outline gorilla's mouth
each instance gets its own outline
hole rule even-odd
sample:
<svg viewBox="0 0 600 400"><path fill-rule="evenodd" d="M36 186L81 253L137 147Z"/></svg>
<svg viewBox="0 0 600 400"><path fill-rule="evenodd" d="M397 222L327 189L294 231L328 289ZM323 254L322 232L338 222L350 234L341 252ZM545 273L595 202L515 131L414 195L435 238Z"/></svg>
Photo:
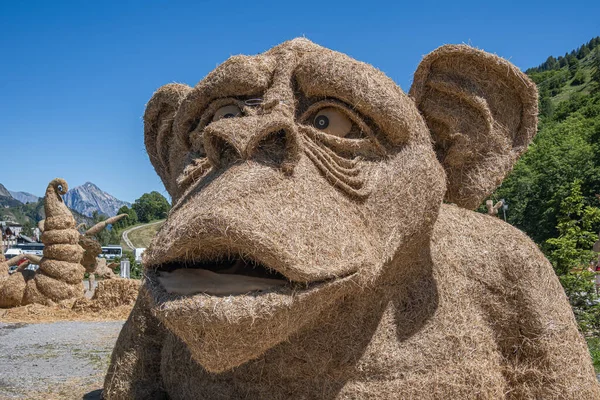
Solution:
<svg viewBox="0 0 600 400"><path fill-rule="evenodd" d="M171 262L160 265L156 270L158 274L158 280L168 293L183 295L192 295L200 293L217 296L246 294L252 292L260 292L286 285L291 282L284 275L256 261L241 256L220 260L209 260L194 262Z"/></svg>

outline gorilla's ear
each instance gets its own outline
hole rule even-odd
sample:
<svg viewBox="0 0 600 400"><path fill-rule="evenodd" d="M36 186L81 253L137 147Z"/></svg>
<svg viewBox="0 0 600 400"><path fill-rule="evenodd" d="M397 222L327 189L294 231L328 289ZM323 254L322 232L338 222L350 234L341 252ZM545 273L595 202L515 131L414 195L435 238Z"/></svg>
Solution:
<svg viewBox="0 0 600 400"><path fill-rule="evenodd" d="M166 188L172 198L176 192L176 177L172 176L177 159L183 158L182 153L178 156L172 154L177 146L176 139L173 130L173 121L175 115L187 93L192 90L189 86L181 84L168 84L158 89L147 104L144 116L144 138L146 149L151 162Z"/></svg>
<svg viewBox="0 0 600 400"><path fill-rule="evenodd" d="M424 57L415 74L410 93L423 116L430 130L438 158L446 170L448 181L446 200L465 208L474 209L499 185L534 136L537 126L537 90L535 84L512 64L494 55L463 45L445 45Z"/></svg>

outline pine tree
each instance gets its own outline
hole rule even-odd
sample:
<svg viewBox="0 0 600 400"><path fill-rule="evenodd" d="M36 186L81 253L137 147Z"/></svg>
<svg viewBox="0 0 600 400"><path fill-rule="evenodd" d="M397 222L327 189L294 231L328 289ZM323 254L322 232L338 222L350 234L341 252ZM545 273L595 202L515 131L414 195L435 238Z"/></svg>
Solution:
<svg viewBox="0 0 600 400"><path fill-rule="evenodd" d="M568 65L568 62L566 57L559 56L558 58L559 66L560 68L564 67Z"/></svg>
<svg viewBox="0 0 600 400"><path fill-rule="evenodd" d="M578 59L582 59L590 53L590 51L587 46L584 45L580 47L579 51L578 49L577 57Z"/></svg>

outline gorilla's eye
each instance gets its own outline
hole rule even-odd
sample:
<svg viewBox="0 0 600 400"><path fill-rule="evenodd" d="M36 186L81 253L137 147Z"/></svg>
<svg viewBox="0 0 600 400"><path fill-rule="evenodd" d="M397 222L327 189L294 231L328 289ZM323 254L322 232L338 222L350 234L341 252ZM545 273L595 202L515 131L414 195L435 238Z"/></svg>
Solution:
<svg viewBox="0 0 600 400"><path fill-rule="evenodd" d="M333 107L327 107L318 111L315 116L313 122L314 127L327 133L339 137L345 137L352 131L353 124L349 117L338 109Z"/></svg>
<svg viewBox="0 0 600 400"><path fill-rule="evenodd" d="M242 113L241 109L236 105L231 105L231 104L218 108L220 109L217 109L212 118L212 122L217 121L223 118L230 118L239 117Z"/></svg>

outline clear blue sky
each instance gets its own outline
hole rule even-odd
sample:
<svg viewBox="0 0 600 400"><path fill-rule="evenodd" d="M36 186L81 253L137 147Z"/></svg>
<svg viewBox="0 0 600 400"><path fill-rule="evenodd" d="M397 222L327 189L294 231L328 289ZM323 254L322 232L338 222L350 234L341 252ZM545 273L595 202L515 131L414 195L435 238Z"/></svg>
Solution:
<svg viewBox="0 0 600 400"><path fill-rule="evenodd" d="M65 177L72 188L89 180L122 200L133 201L145 192L156 190L166 194L145 153L141 118L146 103L156 88L171 81L194 85L214 67L232 54L256 54L293 37L305 36L315 42L375 65L390 76L407 92L412 75L423 55L445 43L468 43L505 57L523 69L541 64L549 55L561 55L600 34L600 0L561 2L556 6L553 1L526 2L445 2L441 4L425 1L379 3L374 1L263 2L259 1L192 1L188 2L76 1L71 2L1 1L0 6L0 147L3 161L0 182L10 189L42 195L48 182L55 177Z"/></svg>

